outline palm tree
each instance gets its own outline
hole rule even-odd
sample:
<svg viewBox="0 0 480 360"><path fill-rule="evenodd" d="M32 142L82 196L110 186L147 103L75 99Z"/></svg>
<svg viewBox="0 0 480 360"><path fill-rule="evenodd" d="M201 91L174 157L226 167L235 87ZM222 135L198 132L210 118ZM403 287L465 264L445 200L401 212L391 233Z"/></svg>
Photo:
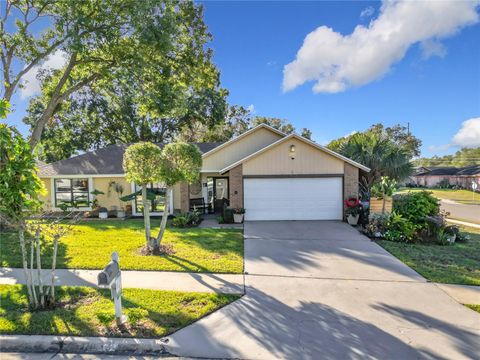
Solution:
<svg viewBox="0 0 480 360"><path fill-rule="evenodd" d="M408 154L393 143L389 138L382 134L368 132L364 133L357 133L349 137L347 141L340 146L339 153L370 168L370 172L364 175L367 187L371 187L374 183L379 182L382 176L387 176L392 179L399 181L404 179L411 175L413 171L413 167Z"/></svg>

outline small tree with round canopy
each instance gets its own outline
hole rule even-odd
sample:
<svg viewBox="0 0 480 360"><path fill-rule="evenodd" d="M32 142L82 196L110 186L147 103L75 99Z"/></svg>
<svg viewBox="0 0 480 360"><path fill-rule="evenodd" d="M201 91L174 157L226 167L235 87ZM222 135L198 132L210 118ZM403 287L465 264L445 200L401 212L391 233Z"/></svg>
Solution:
<svg viewBox="0 0 480 360"><path fill-rule="evenodd" d="M162 150L161 159L159 166L160 180L166 187L166 193L164 215L162 218L159 232L154 242L154 252L160 251L160 243L163 237L165 231L169 209L170 198L173 186L180 182L186 182L191 183L198 180L202 163L202 158L201 153L196 145L181 142L177 142L166 145Z"/></svg>
<svg viewBox="0 0 480 360"><path fill-rule="evenodd" d="M162 150L155 144L148 142L141 142L131 145L126 150L123 159L123 166L126 176L127 181L132 182L140 186L141 186L143 211L145 228L146 243L147 249L153 249L153 240L151 236L150 217L150 202L147 197L147 186L149 183L153 183L161 181L160 165L162 162Z"/></svg>

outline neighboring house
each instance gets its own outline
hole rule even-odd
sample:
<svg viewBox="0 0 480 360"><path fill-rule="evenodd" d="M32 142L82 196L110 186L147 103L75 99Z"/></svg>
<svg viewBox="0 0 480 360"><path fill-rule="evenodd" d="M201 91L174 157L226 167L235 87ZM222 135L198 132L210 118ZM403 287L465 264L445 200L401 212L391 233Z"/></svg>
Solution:
<svg viewBox="0 0 480 360"><path fill-rule="evenodd" d="M296 134L287 135L266 125L262 124L225 143L205 143L197 144L203 155L203 164L200 181L195 184L182 183L174 186L171 207L175 211L188 211L193 204L205 203L211 212L220 212L225 202L236 208L244 207L246 211L245 220L292 220L343 219L343 201L346 196L358 195L358 182L361 171L368 172L368 168ZM59 203L75 200L82 210L90 210L91 202L95 197L99 205L107 208L124 206L110 184L122 185L125 195L138 191L138 186L126 182L122 166L123 154L128 145L112 145L105 148L39 167L39 174L49 192L43 197L46 209L57 210ZM152 203L152 215L161 215L164 190L161 184L149 184L158 195L158 199ZM141 215L141 202L138 197L130 202L133 215ZM91 194L95 189L104 193L95 196Z"/></svg>
<svg viewBox="0 0 480 360"><path fill-rule="evenodd" d="M438 186L440 182L446 180L450 185L454 185L469 189L472 187L472 181L475 181L480 187L480 165L471 165L473 166L459 167L461 168L453 167L420 167L416 169L415 174L411 177L413 182L418 186L433 187Z"/></svg>

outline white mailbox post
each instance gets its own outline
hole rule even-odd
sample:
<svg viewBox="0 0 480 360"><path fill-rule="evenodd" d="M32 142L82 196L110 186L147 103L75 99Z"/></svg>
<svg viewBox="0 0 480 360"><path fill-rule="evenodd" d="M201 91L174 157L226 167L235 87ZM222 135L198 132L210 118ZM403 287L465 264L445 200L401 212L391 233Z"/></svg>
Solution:
<svg viewBox="0 0 480 360"><path fill-rule="evenodd" d="M122 315L122 311L121 296L122 292L121 277L121 273L119 265L119 256L117 252L113 252L111 256L111 260L104 269L104 270L99 273L97 279L99 287L110 288L112 298L114 301L116 321L118 325L120 325L126 322L127 318L125 315Z"/></svg>

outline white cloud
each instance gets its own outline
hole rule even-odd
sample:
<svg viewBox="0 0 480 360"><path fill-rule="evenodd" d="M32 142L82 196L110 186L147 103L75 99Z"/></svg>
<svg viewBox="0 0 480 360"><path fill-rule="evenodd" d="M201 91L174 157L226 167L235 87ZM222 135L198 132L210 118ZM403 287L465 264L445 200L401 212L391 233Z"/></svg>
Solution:
<svg viewBox="0 0 480 360"><path fill-rule="evenodd" d="M23 78L21 92L20 94L22 99L24 99L40 93L41 91L41 81L38 79L42 72L50 70L54 70L62 68L66 62L66 54L63 50L58 50L47 58L48 59L38 66L34 66L30 71L25 74Z"/></svg>
<svg viewBox="0 0 480 360"><path fill-rule="evenodd" d="M446 48L445 47L442 43L437 40L427 40L420 43L421 48L422 52L422 57L423 59L427 59L433 56L437 56L442 58L446 56L447 52Z"/></svg>
<svg viewBox="0 0 480 360"><path fill-rule="evenodd" d="M412 45L421 43L424 56L445 55L445 50L438 41L454 34L464 27L479 22L479 17L476 9L480 1L385 1L382 5L379 16L367 26L358 25L350 35L343 35L326 26L321 26L306 36L302 46L299 50L294 61L284 66L283 90L288 92L308 81L316 81L312 91L330 93L341 92L352 86L364 85L384 75L393 64L401 60Z"/></svg>
<svg viewBox="0 0 480 360"><path fill-rule="evenodd" d="M360 17L363 18L367 18L372 16L375 12L375 10L373 6L368 6L367 8L363 9L361 13L360 12Z"/></svg>
<svg viewBox="0 0 480 360"><path fill-rule="evenodd" d="M467 147L471 148L476 147L480 147L480 117L477 117L464 121L459 131L454 135L453 140L453 145L461 147Z"/></svg>
<svg viewBox="0 0 480 360"><path fill-rule="evenodd" d="M250 104L247 108L248 111L253 114L255 113L255 108L253 104Z"/></svg>
<svg viewBox="0 0 480 360"><path fill-rule="evenodd" d="M457 133L453 137L451 142L447 144L439 145L435 145L429 146L430 152L445 151L453 147L467 148L471 148L480 147L480 117L467 120L462 123L461 127Z"/></svg>

